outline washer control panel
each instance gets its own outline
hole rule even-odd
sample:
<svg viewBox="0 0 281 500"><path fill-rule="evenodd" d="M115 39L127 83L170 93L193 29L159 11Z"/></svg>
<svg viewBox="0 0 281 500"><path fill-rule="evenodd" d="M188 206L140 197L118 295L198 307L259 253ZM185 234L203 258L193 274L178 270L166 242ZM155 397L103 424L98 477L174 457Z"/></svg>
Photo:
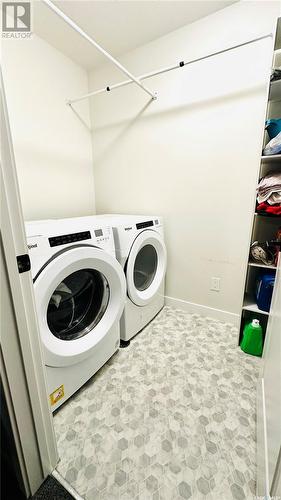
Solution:
<svg viewBox="0 0 281 500"><path fill-rule="evenodd" d="M103 227L103 229L95 229L94 232L96 238L96 242L99 244L102 244L108 242L110 238L111 234L111 228L109 227Z"/></svg>
<svg viewBox="0 0 281 500"><path fill-rule="evenodd" d="M91 235L90 231L86 231L82 232L74 233L70 234L62 235L51 237L48 238L50 246L52 247L76 242L91 239Z"/></svg>

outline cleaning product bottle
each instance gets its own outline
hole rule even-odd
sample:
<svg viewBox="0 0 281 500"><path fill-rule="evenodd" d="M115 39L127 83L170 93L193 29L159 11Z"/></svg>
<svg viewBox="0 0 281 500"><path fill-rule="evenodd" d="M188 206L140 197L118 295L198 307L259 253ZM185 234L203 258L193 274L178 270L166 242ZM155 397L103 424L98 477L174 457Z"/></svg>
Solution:
<svg viewBox="0 0 281 500"><path fill-rule="evenodd" d="M246 353L257 356L261 356L262 352L263 345L263 341L262 328L260 324L258 319L253 319L251 322L246 324L243 331L243 338L241 344L241 349Z"/></svg>

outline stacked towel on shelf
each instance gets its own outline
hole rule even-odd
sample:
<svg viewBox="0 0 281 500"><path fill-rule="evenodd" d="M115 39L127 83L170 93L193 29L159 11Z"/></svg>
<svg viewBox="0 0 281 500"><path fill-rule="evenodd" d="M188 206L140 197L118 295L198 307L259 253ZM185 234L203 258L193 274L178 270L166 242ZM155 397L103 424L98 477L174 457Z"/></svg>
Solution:
<svg viewBox="0 0 281 500"><path fill-rule="evenodd" d="M271 172L260 180L257 190L257 200L258 204L257 209L258 212L265 212L277 215L281 215L281 173Z"/></svg>
<svg viewBox="0 0 281 500"><path fill-rule="evenodd" d="M266 201L271 205L278 204L276 203L281 203L281 173L271 172L260 180L257 190L258 195L257 198L259 204Z"/></svg>

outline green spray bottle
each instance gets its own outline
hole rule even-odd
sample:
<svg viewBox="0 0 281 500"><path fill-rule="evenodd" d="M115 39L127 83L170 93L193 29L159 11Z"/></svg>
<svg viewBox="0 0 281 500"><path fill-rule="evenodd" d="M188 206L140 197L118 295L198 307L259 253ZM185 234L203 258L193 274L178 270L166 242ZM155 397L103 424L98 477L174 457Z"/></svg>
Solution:
<svg viewBox="0 0 281 500"><path fill-rule="evenodd" d="M257 356L261 356L263 347L263 341L262 328L258 319L253 319L251 322L246 324L243 331L243 338L241 344L241 349L246 353Z"/></svg>

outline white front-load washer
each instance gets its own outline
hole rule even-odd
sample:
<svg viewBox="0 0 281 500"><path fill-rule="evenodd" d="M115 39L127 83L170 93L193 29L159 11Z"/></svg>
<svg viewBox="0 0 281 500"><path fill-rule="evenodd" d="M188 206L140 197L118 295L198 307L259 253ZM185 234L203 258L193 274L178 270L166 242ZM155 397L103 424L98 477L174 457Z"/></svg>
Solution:
<svg viewBox="0 0 281 500"><path fill-rule="evenodd" d="M146 326L164 306L164 289L167 260L167 254L164 240L163 221L161 217L156 216L122 215L107 214L99 216L100 220L111 225L113 229L115 241L116 256L124 270L127 284L127 294L125 306L120 322L121 347L128 345L130 339Z"/></svg>
<svg viewBox="0 0 281 500"><path fill-rule="evenodd" d="M115 256L114 238L111 226L103 226L94 216L68 219L26 222L27 240L30 256L36 306L47 376L48 393L52 410L56 409L102 367L118 348L120 341L119 321L124 307L126 291L126 284L123 271Z"/></svg>

